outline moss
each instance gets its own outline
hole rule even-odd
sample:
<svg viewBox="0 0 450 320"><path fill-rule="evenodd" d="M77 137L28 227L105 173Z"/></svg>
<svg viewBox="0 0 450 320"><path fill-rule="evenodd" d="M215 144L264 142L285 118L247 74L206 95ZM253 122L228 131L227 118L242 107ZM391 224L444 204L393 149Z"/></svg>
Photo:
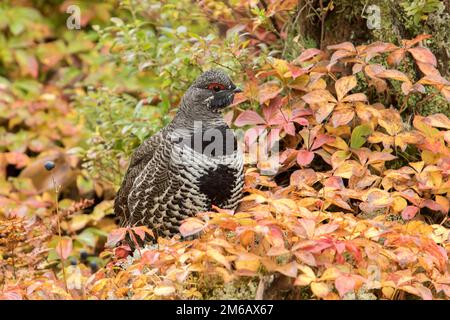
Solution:
<svg viewBox="0 0 450 320"><path fill-rule="evenodd" d="M257 279L249 279L247 278L229 282L219 286L212 288L212 290L207 290L203 295L205 299L224 300L254 300L256 296L257 286L258 288L258 283Z"/></svg>
<svg viewBox="0 0 450 320"><path fill-rule="evenodd" d="M400 215L390 214L386 216L386 221L393 221L400 222L404 222L404 221Z"/></svg>
<svg viewBox="0 0 450 320"><path fill-rule="evenodd" d="M378 209L380 210L376 210L369 212L364 212L358 215L359 218L364 219L373 219L378 216L380 215L384 215L385 213L385 209Z"/></svg>
<svg viewBox="0 0 450 320"><path fill-rule="evenodd" d="M427 101L425 100L421 100L427 102L423 103L419 102L416 105L417 112L425 116L438 113L442 113L449 117L450 117L450 103L446 101L446 100L436 89L432 88L427 88L427 92L429 95L433 95L433 97Z"/></svg>

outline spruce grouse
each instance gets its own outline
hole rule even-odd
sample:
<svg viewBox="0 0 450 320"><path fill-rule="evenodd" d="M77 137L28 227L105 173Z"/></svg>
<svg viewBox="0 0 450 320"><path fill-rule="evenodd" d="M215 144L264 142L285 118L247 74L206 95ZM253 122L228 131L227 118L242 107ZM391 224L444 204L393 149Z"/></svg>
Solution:
<svg viewBox="0 0 450 320"><path fill-rule="evenodd" d="M225 122L220 111L231 104L235 93L240 91L223 71L214 69L205 72L194 81L182 98L178 111L171 123L141 144L135 151L115 201L115 214L120 216L121 226L147 225L158 236L170 236L178 233L180 222L188 217L194 216L198 212L210 210L212 205L227 209L236 209L243 185L243 157L234 135Z"/></svg>

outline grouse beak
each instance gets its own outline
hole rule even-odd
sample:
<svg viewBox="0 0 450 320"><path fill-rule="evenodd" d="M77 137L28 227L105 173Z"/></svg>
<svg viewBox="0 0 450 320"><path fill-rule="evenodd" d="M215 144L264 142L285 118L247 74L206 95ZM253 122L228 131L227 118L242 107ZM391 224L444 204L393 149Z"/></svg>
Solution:
<svg viewBox="0 0 450 320"><path fill-rule="evenodd" d="M243 92L240 88L236 87L233 91L233 93L238 93Z"/></svg>

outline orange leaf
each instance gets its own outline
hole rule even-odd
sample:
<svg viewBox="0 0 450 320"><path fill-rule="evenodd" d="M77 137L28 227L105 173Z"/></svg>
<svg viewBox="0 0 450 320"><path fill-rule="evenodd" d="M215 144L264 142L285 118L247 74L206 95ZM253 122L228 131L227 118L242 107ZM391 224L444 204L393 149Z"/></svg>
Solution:
<svg viewBox="0 0 450 320"><path fill-rule="evenodd" d="M412 219L416 215L419 210L419 208L415 206L407 206L402 212L402 217L404 220L408 220Z"/></svg>
<svg viewBox="0 0 450 320"><path fill-rule="evenodd" d="M405 50L403 49L398 49L389 54L387 61L389 65L397 65L404 59L405 55Z"/></svg>
<svg viewBox="0 0 450 320"><path fill-rule="evenodd" d="M293 278L297 277L297 264L294 260L293 262L288 263L281 266L278 266L275 270L289 277Z"/></svg>
<svg viewBox="0 0 450 320"><path fill-rule="evenodd" d="M441 113L437 113L439 114L435 114L425 117L423 120L423 121L431 126L435 127L444 128L450 130L450 119L445 115Z"/></svg>
<svg viewBox="0 0 450 320"><path fill-rule="evenodd" d="M224 266L228 269L232 268L231 267L229 262L223 254L222 254L217 250L213 248L209 248L206 252L206 255Z"/></svg>
<svg viewBox="0 0 450 320"><path fill-rule="evenodd" d="M301 53L299 57L297 57L294 61L294 63L303 62L308 60L317 55L322 53L322 51L318 49L314 48L309 48L311 49L307 49Z"/></svg>
<svg viewBox="0 0 450 320"><path fill-rule="evenodd" d="M354 46L351 42L344 42L339 44L327 46L327 49L332 50L344 50L354 52L356 52L356 50Z"/></svg>
<svg viewBox="0 0 450 320"><path fill-rule="evenodd" d="M199 219L195 218L189 218L184 221L183 222L179 228L180 233L183 237L187 237L191 235L195 234L203 230L206 226L205 222Z"/></svg>
<svg viewBox="0 0 450 320"><path fill-rule="evenodd" d="M142 240L144 240L146 236L146 234L150 235L151 237L155 238L153 232L145 226L137 226L139 227L134 227L130 229L135 232L141 239Z"/></svg>
<svg viewBox="0 0 450 320"><path fill-rule="evenodd" d="M393 69L389 69L391 70L386 70L381 72L377 74L377 77L384 78L392 79L400 81L406 81L410 82L409 78L403 73L400 71Z"/></svg>
<svg viewBox="0 0 450 320"><path fill-rule="evenodd" d="M357 81L356 76L352 75L350 76L342 77L336 81L335 86L338 101L342 101L343 97L351 90L357 85Z"/></svg>
<svg viewBox="0 0 450 320"><path fill-rule="evenodd" d="M440 76L440 72L432 65L428 63L424 63L417 61L416 62L417 66L418 66L422 73L426 74L424 75L429 75Z"/></svg>
<svg viewBox="0 0 450 320"><path fill-rule="evenodd" d="M331 123L332 121L334 128L344 125L348 124L354 117L355 113L353 109L351 108L342 108L338 110L335 110L331 118Z"/></svg>
<svg viewBox="0 0 450 320"><path fill-rule="evenodd" d="M368 101L368 100L367 96L363 93L357 93L346 96L342 100L342 102L349 102Z"/></svg>
<svg viewBox="0 0 450 320"><path fill-rule="evenodd" d="M422 34L417 36L413 39L411 40L402 40L403 45L408 48L409 48L423 40L431 38L433 36L426 34Z"/></svg>
<svg viewBox="0 0 450 320"><path fill-rule="evenodd" d="M268 83L266 83L261 86L259 90L259 103L262 104L276 97L282 90L283 89L274 84Z"/></svg>
<svg viewBox="0 0 450 320"><path fill-rule="evenodd" d="M408 52L410 52L416 61L430 64L435 67L437 66L437 62L436 58L433 54L428 48L422 47L414 47L416 48L412 48L408 49Z"/></svg>
<svg viewBox="0 0 450 320"><path fill-rule="evenodd" d="M60 239L55 249L59 257L64 260L68 258L70 255L72 251L73 246L72 239L68 237L64 237Z"/></svg>
<svg viewBox="0 0 450 320"><path fill-rule="evenodd" d="M336 103L337 102L335 98L331 95L331 93L327 90L319 89L321 90L316 90L312 91L307 94L305 94L302 98L306 103L311 104L323 103L332 102Z"/></svg>

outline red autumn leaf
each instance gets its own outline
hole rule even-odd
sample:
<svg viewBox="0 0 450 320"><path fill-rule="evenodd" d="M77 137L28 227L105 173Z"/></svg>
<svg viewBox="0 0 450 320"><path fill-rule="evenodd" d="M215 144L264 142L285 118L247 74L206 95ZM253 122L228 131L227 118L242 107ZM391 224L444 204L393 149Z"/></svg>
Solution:
<svg viewBox="0 0 450 320"><path fill-rule="evenodd" d="M394 69L389 69L391 70L386 70L381 72L377 74L377 77L384 78L392 79L400 81L410 81L408 77L402 72Z"/></svg>
<svg viewBox="0 0 450 320"><path fill-rule="evenodd" d="M141 239L142 240L144 240L147 234L154 238L154 236L153 231L149 229L145 226L137 226L139 227L134 227L130 229L137 234Z"/></svg>
<svg viewBox="0 0 450 320"><path fill-rule="evenodd" d="M344 50L352 52L356 52L356 50L354 46L351 42L344 42L339 44L327 46L327 49L332 50Z"/></svg>
<svg viewBox="0 0 450 320"><path fill-rule="evenodd" d="M396 50L389 54L388 58L387 56L387 61L389 65L395 65L393 66L400 64L400 62L404 59L406 51L404 49L400 48L401 49Z"/></svg>
<svg viewBox="0 0 450 320"><path fill-rule="evenodd" d="M252 125L265 124L265 120L255 111L251 110L247 110L243 112L236 118L234 124L239 127L247 125Z"/></svg>
<svg viewBox="0 0 450 320"><path fill-rule="evenodd" d="M389 52L398 48L398 47L391 43L381 42L380 40L369 45L364 49L363 50L364 53L369 54L372 56L374 55L372 54L378 53Z"/></svg>
<svg viewBox="0 0 450 320"><path fill-rule="evenodd" d="M142 259L142 263L149 265L153 265L158 262L159 257L160 259L161 253L155 250L148 250L143 253Z"/></svg>
<svg viewBox="0 0 450 320"><path fill-rule="evenodd" d="M318 49L314 48L309 48L311 49L307 49L301 53L299 57L297 57L294 61L294 63L299 62L303 62L308 60L317 55L322 53L322 51Z"/></svg>
<svg viewBox="0 0 450 320"><path fill-rule="evenodd" d="M69 257L71 253L73 248L72 239L68 237L64 237L59 240L55 249L59 257L64 260L68 258Z"/></svg>
<svg viewBox="0 0 450 320"><path fill-rule="evenodd" d="M244 102L248 100L248 98L243 91L239 93L235 94L234 99L232 105L233 106L237 105Z"/></svg>
<svg viewBox="0 0 450 320"><path fill-rule="evenodd" d="M412 85L412 83L408 82L403 82L401 86L402 92L406 95L412 92L416 92L425 93L425 88L422 84L418 83Z"/></svg>
<svg viewBox="0 0 450 320"><path fill-rule="evenodd" d="M436 58L433 54L428 48L422 47L414 47L416 48L412 48L408 49L408 52L410 52L416 61L424 63L430 64L435 67L437 66L437 62Z"/></svg>
<svg viewBox="0 0 450 320"><path fill-rule="evenodd" d="M363 93L354 93L356 94L351 94L347 96L342 99L342 102L363 102L368 101L368 100L367 96Z"/></svg>
<svg viewBox="0 0 450 320"><path fill-rule="evenodd" d="M306 150L299 150L297 154L297 163L301 166L306 166L310 164L314 158L314 153L310 151Z"/></svg>
<svg viewBox="0 0 450 320"><path fill-rule="evenodd" d="M402 212L402 218L405 220L409 220L415 217L415 216L419 210L419 208L415 206L407 206Z"/></svg>
<svg viewBox="0 0 450 320"><path fill-rule="evenodd" d="M441 113L437 113L439 114L434 114L426 117L423 119L424 123L434 127L444 128L450 130L450 120L448 117Z"/></svg>
<svg viewBox="0 0 450 320"><path fill-rule="evenodd" d="M297 264L295 261L282 265L283 266L278 266L275 270L287 276L292 278L296 278L297 277L298 269Z"/></svg>
<svg viewBox="0 0 450 320"><path fill-rule="evenodd" d="M364 69L365 72L369 77L374 78L378 76L378 74L384 71L385 71L385 69L382 65L376 64L369 64L371 65L367 65Z"/></svg>
<svg viewBox="0 0 450 320"><path fill-rule="evenodd" d="M262 104L276 97L282 90L282 88L278 87L278 85L270 83L267 83L259 87L259 103Z"/></svg>
<svg viewBox="0 0 450 320"><path fill-rule="evenodd" d="M126 234L128 230L127 228L119 228L112 231L108 234L108 236L106 244L107 247L113 247L120 241L124 239Z"/></svg>
<svg viewBox="0 0 450 320"><path fill-rule="evenodd" d="M357 63L353 65L352 70L352 74L356 74L361 71L362 71L362 70L364 66L364 65L360 63Z"/></svg>
<svg viewBox="0 0 450 320"><path fill-rule="evenodd" d="M418 82L422 84L426 84L440 86L445 86L443 85L449 86L450 84L450 82L444 78L442 76L433 74L434 75L428 75L419 80Z"/></svg>
<svg viewBox="0 0 450 320"><path fill-rule="evenodd" d="M353 278L351 276L347 275L342 275L335 279L335 286L340 296L343 297L346 293L351 292L353 291L355 286L355 282Z"/></svg>
<svg viewBox="0 0 450 320"><path fill-rule="evenodd" d="M428 63L424 63L417 61L416 62L416 63L419 68L424 75L429 75L440 76L440 72L432 65Z"/></svg>
<svg viewBox="0 0 450 320"><path fill-rule="evenodd" d="M125 258L129 255L131 251L130 247L126 245L122 245L114 249L114 253L116 257L120 259Z"/></svg>
<svg viewBox="0 0 450 320"><path fill-rule="evenodd" d="M298 67L291 64L288 64L288 68L291 75L294 80L298 77L307 72L307 70Z"/></svg>
<svg viewBox="0 0 450 320"><path fill-rule="evenodd" d="M402 40L403 46L407 48L409 48L423 40L431 38L433 36L426 34L422 34L417 36L413 39L409 40Z"/></svg>
<svg viewBox="0 0 450 320"><path fill-rule="evenodd" d="M426 287L421 284L415 284L414 286L417 290L419 294L422 298L424 300L433 300L433 295L430 289Z"/></svg>
<svg viewBox="0 0 450 320"><path fill-rule="evenodd" d="M333 53L330 59L330 63L328 64L327 69L330 70L333 65L339 60L346 57L354 56L355 54L356 53L345 50L338 50Z"/></svg>
<svg viewBox="0 0 450 320"><path fill-rule="evenodd" d="M274 98L269 105L270 106L264 106L263 109L263 113L265 121L269 126L285 124L287 121L287 116L283 114L281 107L286 104L287 100L287 99L279 97Z"/></svg>
<svg viewBox="0 0 450 320"><path fill-rule="evenodd" d="M335 139L334 137L324 134L320 134L318 135L317 135L311 147L311 150L316 150L322 146L322 145L333 142Z"/></svg>

